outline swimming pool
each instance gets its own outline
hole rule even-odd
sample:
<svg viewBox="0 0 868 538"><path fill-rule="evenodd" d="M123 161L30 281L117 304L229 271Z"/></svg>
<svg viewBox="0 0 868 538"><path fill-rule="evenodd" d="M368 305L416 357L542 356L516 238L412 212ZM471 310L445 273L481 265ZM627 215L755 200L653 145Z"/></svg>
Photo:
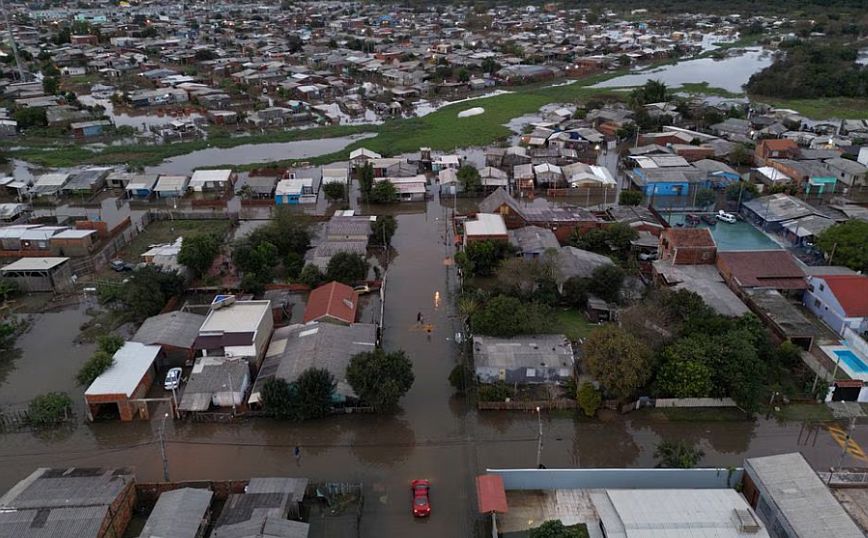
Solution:
<svg viewBox="0 0 868 538"><path fill-rule="evenodd" d="M696 227L703 228L709 228L717 246L718 251L774 250L782 249L780 246L748 222L740 221L733 223L718 222L714 227L701 223ZM684 224L686 214L682 213L674 213L669 216L663 211L664 218L668 216L671 225Z"/></svg>
<svg viewBox="0 0 868 538"><path fill-rule="evenodd" d="M846 346L840 345L834 345L832 346L821 346L821 348L838 366L842 370L847 373L850 378L868 382L868 361L859 356L852 350Z"/></svg>

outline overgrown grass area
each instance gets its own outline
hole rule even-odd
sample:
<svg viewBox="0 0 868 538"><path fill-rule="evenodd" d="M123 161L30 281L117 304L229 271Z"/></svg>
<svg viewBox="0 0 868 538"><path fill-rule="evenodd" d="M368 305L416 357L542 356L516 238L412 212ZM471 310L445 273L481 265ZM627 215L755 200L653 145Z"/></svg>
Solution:
<svg viewBox="0 0 868 538"><path fill-rule="evenodd" d="M701 82L697 83L685 83L673 90L676 91L692 94L697 94L709 96L715 96L725 98L733 98L744 97L743 93L732 92L723 88L711 87L708 82Z"/></svg>
<svg viewBox="0 0 868 538"><path fill-rule="evenodd" d="M759 96L750 96L753 100L779 108L793 109L810 118L819 120L835 118L840 119L868 119L868 99L850 98L843 97L808 99L778 99L773 97Z"/></svg>
<svg viewBox="0 0 868 538"><path fill-rule="evenodd" d="M825 422L835 420L830 408L826 405L821 403L805 403L799 402L780 406L780 411L771 411L772 416L787 421ZM767 412L764 409L762 413Z"/></svg>
<svg viewBox="0 0 868 538"><path fill-rule="evenodd" d="M586 338L596 326L588 321L584 314L576 310L568 309L560 309L556 311L555 318L558 325L558 330L564 334L572 341L576 341Z"/></svg>
<svg viewBox="0 0 868 538"><path fill-rule="evenodd" d="M140 256L154 244L167 243L172 242L179 237L191 238L207 234L214 234L221 238L226 236L230 225L229 220L168 220L151 222L147 227L119 252L119 257L130 263L137 263L141 261Z"/></svg>

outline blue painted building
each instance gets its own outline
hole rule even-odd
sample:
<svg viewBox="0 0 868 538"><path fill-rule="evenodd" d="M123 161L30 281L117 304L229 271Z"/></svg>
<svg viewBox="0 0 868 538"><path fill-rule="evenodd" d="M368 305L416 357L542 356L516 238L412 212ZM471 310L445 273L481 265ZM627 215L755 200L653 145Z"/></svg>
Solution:
<svg viewBox="0 0 868 538"><path fill-rule="evenodd" d="M286 179L278 182L275 191L275 205L296 205L302 203L315 203L316 199L316 194L313 189L313 178L298 178L294 179Z"/></svg>
<svg viewBox="0 0 868 538"><path fill-rule="evenodd" d="M695 185L699 188L710 188L711 182L704 171L691 167L677 168L636 168L627 173L633 186L640 190L647 196L686 196L690 193L691 186Z"/></svg>

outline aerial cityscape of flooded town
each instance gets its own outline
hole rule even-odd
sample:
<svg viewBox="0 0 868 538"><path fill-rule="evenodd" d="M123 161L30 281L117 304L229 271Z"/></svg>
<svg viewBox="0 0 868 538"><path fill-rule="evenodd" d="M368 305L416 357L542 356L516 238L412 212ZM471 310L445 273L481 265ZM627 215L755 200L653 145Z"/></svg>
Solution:
<svg viewBox="0 0 868 538"><path fill-rule="evenodd" d="M865 537L868 530L868 70L868 13L863 0L752 3L742 0L531 2L326 2L243 0L1 0L0 39L0 538L286 538L403 536L536 538Z"/></svg>

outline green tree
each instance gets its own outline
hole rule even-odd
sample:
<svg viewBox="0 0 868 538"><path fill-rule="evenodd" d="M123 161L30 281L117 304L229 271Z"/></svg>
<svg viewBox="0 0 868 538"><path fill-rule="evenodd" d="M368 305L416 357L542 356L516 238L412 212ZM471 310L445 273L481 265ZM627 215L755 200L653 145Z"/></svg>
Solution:
<svg viewBox="0 0 868 538"><path fill-rule="evenodd" d="M18 108L13 114L13 119L18 122L18 129L27 129L33 127L44 127L48 124L47 120L46 109L43 107L30 107L26 108Z"/></svg>
<svg viewBox="0 0 868 538"><path fill-rule="evenodd" d="M335 201L344 199L346 195L346 192L344 184L339 182L331 182L324 185L323 189L326 197L330 200Z"/></svg>
<svg viewBox="0 0 868 538"><path fill-rule="evenodd" d="M97 339L97 348L98 350L108 354L113 355L124 346L125 342L121 336L114 334L106 334L104 335L100 335Z"/></svg>
<svg viewBox="0 0 868 538"><path fill-rule="evenodd" d="M587 298L589 283L588 279L583 278L576 276L572 276L563 283L562 290L562 300L570 306L577 308L584 308L587 303Z"/></svg>
<svg viewBox="0 0 868 538"><path fill-rule="evenodd" d="M355 392L362 401L372 406L379 412L390 412L395 410L401 397L411 388L415 378L413 372L412 363L403 351L397 351L388 353L379 348L373 351L361 353L352 357L346 373L347 380Z"/></svg>
<svg viewBox="0 0 868 538"><path fill-rule="evenodd" d="M595 388L593 384L589 382L584 382L579 388L577 392L577 401L579 406L587 417L594 417L602 402L602 397L599 391Z"/></svg>
<svg viewBox="0 0 868 538"><path fill-rule="evenodd" d="M640 205L643 201L644 195L641 191L633 190L622 190L619 194L619 204L627 206L636 206Z"/></svg>
<svg viewBox="0 0 868 538"><path fill-rule="evenodd" d="M398 226L397 221L393 215L380 215L371 224L371 234L369 240L369 244L375 246L389 246Z"/></svg>
<svg viewBox="0 0 868 538"><path fill-rule="evenodd" d="M215 236L211 234L202 235L186 238L182 241L182 245L177 258L179 263L189 268L199 278L209 270L220 249L220 240Z"/></svg>
<svg viewBox="0 0 868 538"><path fill-rule="evenodd" d="M31 425L42 426L59 423L68 417L72 406L72 401L68 394L61 392L51 392L37 396L28 404L28 420Z"/></svg>
<svg viewBox="0 0 868 538"><path fill-rule="evenodd" d="M318 266L311 264L306 264L303 268L298 277L299 282L312 288L317 286L322 283L324 277Z"/></svg>
<svg viewBox="0 0 868 538"><path fill-rule="evenodd" d="M327 266L325 277L327 281L337 281L349 285L353 285L364 280L368 274L369 265L365 258L357 253L340 252L331 257Z"/></svg>
<svg viewBox="0 0 868 538"><path fill-rule="evenodd" d="M551 520L545 522L540 526L529 531L529 538L587 538L589 535L584 525L566 526L559 520Z"/></svg>
<svg viewBox="0 0 868 538"><path fill-rule="evenodd" d="M301 373L295 383L298 412L303 420L322 418L329 414L333 401L336 385L334 377L327 369L309 368Z"/></svg>
<svg viewBox="0 0 868 538"><path fill-rule="evenodd" d="M372 164L369 162L366 162L359 170L358 175L360 190L366 200L370 196L374 183L374 172Z"/></svg>
<svg viewBox="0 0 868 538"><path fill-rule="evenodd" d="M284 265L287 277L291 280L297 279L304 267L304 257L294 252L290 252L286 257L284 261Z"/></svg>
<svg viewBox="0 0 868 538"><path fill-rule="evenodd" d="M459 82L466 83L470 81L470 75L469 71L465 68L460 68L457 73L457 79Z"/></svg>
<svg viewBox="0 0 868 538"><path fill-rule="evenodd" d="M712 372L703 362L693 359L682 360L676 359L665 360L658 371L656 385L661 396L676 398L697 398L708 397L712 390Z"/></svg>
<svg viewBox="0 0 868 538"><path fill-rule="evenodd" d="M613 325L605 325L591 332L584 345L584 366L589 374L602 384L608 392L617 398L624 400L634 395L636 391L648 381L652 368L651 353L647 346L621 328Z"/></svg>
<svg viewBox="0 0 868 538"><path fill-rule="evenodd" d="M751 164L753 160L753 154L745 144L736 144L735 146L729 155L729 160L733 165L742 166Z"/></svg>
<svg viewBox="0 0 868 538"><path fill-rule="evenodd" d="M744 181L738 181L727 186L725 190L725 196L728 201L738 201L745 202L759 195L759 191L755 184Z"/></svg>
<svg viewBox="0 0 868 538"><path fill-rule="evenodd" d="M456 174L457 178L461 184L464 192L471 193L475 193L480 191L482 187L481 177L478 170L473 166L469 164L463 164L458 170Z"/></svg>
<svg viewBox="0 0 868 538"><path fill-rule="evenodd" d="M843 265L855 270L864 272L868 271L868 222L856 219L852 219L843 223L834 225L821 232L816 241L817 246L824 252L830 264Z"/></svg>
<svg viewBox="0 0 868 538"><path fill-rule="evenodd" d="M141 320L159 313L163 308L169 298L182 292L184 287L182 278L176 273L163 272L151 265L132 272L128 280L123 286L120 296L121 301L128 307L128 311L134 319Z"/></svg>
<svg viewBox="0 0 868 538"><path fill-rule="evenodd" d="M464 250L456 255L456 262L462 270L474 276L490 276L495 270L503 259L509 255L514 254L515 250L510 244L504 241L498 241L487 240L473 242L465 246Z"/></svg>
<svg viewBox="0 0 868 538"><path fill-rule="evenodd" d="M654 453L654 457L657 461L656 467L661 468L674 468L687 469L695 467L704 456L704 451L694 447L681 440L676 441L663 441L656 446Z"/></svg>
<svg viewBox="0 0 868 538"><path fill-rule="evenodd" d="M552 330L547 307L533 302L528 303L514 297L500 295L493 298L477 309L470 317L470 325L473 333L477 334L500 337L510 337L525 334L547 333Z"/></svg>
<svg viewBox="0 0 868 538"><path fill-rule="evenodd" d="M272 377L266 381L263 385L261 393L261 399L264 411L270 416L282 420L297 420L300 418L297 397L296 399L295 388L282 378Z"/></svg>
<svg viewBox="0 0 868 538"><path fill-rule="evenodd" d="M605 265L595 268L588 283L588 291L592 294L608 302L618 302L622 285L625 277L624 270L615 265Z"/></svg>
<svg viewBox="0 0 868 538"><path fill-rule="evenodd" d="M715 203L716 199L716 195L714 191L710 189L700 189L696 195L696 205L699 207L706 207L711 205Z"/></svg>
<svg viewBox="0 0 868 538"><path fill-rule="evenodd" d="M98 350L85 362L79 370L76 376L76 380L80 386L87 387L91 385L94 380L110 368L114 363L114 359L112 355L101 350Z"/></svg>
<svg viewBox="0 0 868 538"><path fill-rule="evenodd" d="M53 95L57 94L60 85L58 79L54 77L45 77L43 80L43 90L46 95Z"/></svg>
<svg viewBox="0 0 868 538"><path fill-rule="evenodd" d="M398 191L392 182L388 180L383 180L376 183L371 190L368 199L371 203L378 204L386 204L393 203L398 201Z"/></svg>

